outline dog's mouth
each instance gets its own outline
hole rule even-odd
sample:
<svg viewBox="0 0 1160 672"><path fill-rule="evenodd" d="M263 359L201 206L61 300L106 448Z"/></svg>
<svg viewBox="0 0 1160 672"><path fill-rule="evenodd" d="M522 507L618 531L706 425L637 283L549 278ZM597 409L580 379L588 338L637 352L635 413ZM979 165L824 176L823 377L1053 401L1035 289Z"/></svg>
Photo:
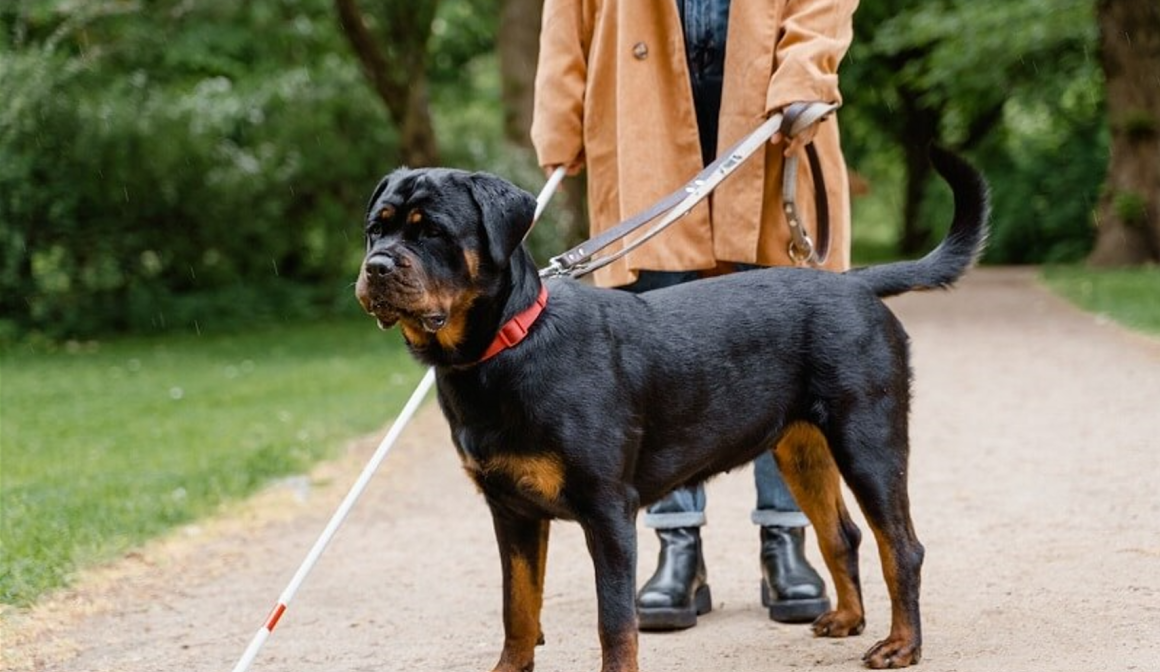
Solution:
<svg viewBox="0 0 1160 672"><path fill-rule="evenodd" d="M380 328L388 331L400 321L406 321L420 326L423 331L434 334L444 328L448 322L448 313L442 310L404 309L385 300L376 300L371 302L367 312L376 319Z"/></svg>
<svg viewBox="0 0 1160 672"><path fill-rule="evenodd" d="M442 329L447 325L449 317L448 311L431 306L427 296L420 292L388 292L381 288L371 289L360 281L356 294L365 311L376 319L380 329L389 330L400 321L405 321L416 325L426 332L434 334Z"/></svg>

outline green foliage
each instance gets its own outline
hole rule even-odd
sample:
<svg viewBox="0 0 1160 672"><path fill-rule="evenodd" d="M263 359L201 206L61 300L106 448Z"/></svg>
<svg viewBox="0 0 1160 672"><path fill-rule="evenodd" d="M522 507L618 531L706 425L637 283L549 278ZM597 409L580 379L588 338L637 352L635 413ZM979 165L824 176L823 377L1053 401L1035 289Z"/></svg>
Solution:
<svg viewBox="0 0 1160 672"><path fill-rule="evenodd" d="M0 287L5 315L21 331L32 329L58 337L120 329L145 330L162 327L158 315L182 316L161 320L169 327L248 319L261 314L286 315L317 303L314 292L298 288L328 286L327 297L343 278L353 278L358 242L353 218L362 210L367 183L394 154L395 137L354 64L344 56L326 0L238 3L221 0L194 5L160 2L131 15L103 15L80 30L64 19L54 34L68 37L10 47L0 60L0 88L21 92L0 140L0 242ZM36 11L19 18L35 30Z"/></svg>
<svg viewBox="0 0 1160 672"><path fill-rule="evenodd" d="M1108 137L1103 123L1101 99L1096 95L1096 83L1089 79L1074 81L1071 89L1054 98L1041 99L1023 95L1008 102L1002 131L988 138L977 152L982 158L981 163L991 180L995 212L988 261L1008 264L1077 262L1085 257L1094 241L1093 213L1098 202L1100 183L1106 170Z"/></svg>
<svg viewBox="0 0 1160 672"><path fill-rule="evenodd" d="M1090 53L1098 40L1093 5L1089 0L1057 0L1049 3L1042 0L944 0L933 2L907 3L912 9L885 20L875 33L868 48L887 55L921 52L924 58L908 60L896 77L916 90L921 91L931 104L951 103L946 137L953 143L964 140L975 117L1008 100L1020 87L1056 88L1071 78L1063 74L1092 68Z"/></svg>
<svg viewBox="0 0 1160 672"><path fill-rule="evenodd" d="M1128 269L1091 269L1078 266L1052 266L1044 269L1043 278L1049 287L1085 310L1104 316L1130 328L1152 334L1160 335L1160 301L1156 301L1160 293L1160 268L1153 266Z"/></svg>
<svg viewBox="0 0 1160 672"><path fill-rule="evenodd" d="M348 317L326 324L300 322L227 336L176 336L34 346L28 343L0 354L0 435L3 445L3 488L0 494L0 603L26 605L45 591L64 584L78 567L109 558L143 540L213 511L221 503L250 493L273 478L304 471L319 457L332 455L344 439L380 427L402 404L418 379L419 369L402 349L399 335L381 333L370 319Z"/></svg>
<svg viewBox="0 0 1160 672"><path fill-rule="evenodd" d="M968 152L991 182L994 208L993 233L986 260L998 263L1072 262L1083 257L1093 242L1092 216L1107 159L1108 136L1104 127L1103 84L1097 60L1097 35L1092 4L1086 0L1062 0L1050 4L1039 0L888 0L862 4L857 12L855 40L841 72L846 103L843 113L848 158L879 189L895 190L904 176L886 166L903 161L897 146L916 138L909 113L922 109L938 123L932 138L940 144ZM938 187L928 191L923 207L922 222L942 222L948 203ZM939 225L930 230L932 241L942 236Z"/></svg>

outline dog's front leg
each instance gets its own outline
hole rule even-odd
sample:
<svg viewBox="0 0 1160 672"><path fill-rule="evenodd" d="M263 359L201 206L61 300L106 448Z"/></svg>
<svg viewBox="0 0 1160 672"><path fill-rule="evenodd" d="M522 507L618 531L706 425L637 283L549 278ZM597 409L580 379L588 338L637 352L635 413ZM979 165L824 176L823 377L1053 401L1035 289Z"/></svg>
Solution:
<svg viewBox="0 0 1160 672"><path fill-rule="evenodd" d="M502 653L493 672L532 672L534 665L534 650L536 645L544 642L540 621L550 520L516 515L492 504L491 509L502 568L504 597L503 616L505 638Z"/></svg>
<svg viewBox="0 0 1160 672"><path fill-rule="evenodd" d="M598 624L602 653L602 672L638 672L638 633L635 606L636 535L635 524L636 502L602 499L597 510L581 521L586 537L587 544L594 563L598 604Z"/></svg>

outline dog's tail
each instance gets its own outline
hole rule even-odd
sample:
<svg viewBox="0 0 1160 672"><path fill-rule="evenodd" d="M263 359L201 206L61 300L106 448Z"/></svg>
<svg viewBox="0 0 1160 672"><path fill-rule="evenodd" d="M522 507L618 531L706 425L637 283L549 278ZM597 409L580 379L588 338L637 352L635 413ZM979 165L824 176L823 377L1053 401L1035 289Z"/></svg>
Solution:
<svg viewBox="0 0 1160 672"><path fill-rule="evenodd" d="M888 297L911 291L950 287L977 261L985 246L988 232L989 208L989 189L983 176L964 159L946 150L931 147L931 159L935 168L952 189L954 204L954 217L946 238L930 253L918 260L898 262L849 270L848 274L868 284L879 297Z"/></svg>

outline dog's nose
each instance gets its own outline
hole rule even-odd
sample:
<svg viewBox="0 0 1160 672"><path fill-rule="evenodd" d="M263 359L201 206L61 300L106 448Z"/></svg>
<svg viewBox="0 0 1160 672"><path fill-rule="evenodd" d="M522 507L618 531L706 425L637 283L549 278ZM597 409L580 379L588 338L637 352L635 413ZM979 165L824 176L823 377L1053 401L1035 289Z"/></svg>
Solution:
<svg viewBox="0 0 1160 672"><path fill-rule="evenodd" d="M392 274L397 269L397 264L394 258L386 254L379 253L367 259L365 266L367 275L371 277L383 278Z"/></svg>

